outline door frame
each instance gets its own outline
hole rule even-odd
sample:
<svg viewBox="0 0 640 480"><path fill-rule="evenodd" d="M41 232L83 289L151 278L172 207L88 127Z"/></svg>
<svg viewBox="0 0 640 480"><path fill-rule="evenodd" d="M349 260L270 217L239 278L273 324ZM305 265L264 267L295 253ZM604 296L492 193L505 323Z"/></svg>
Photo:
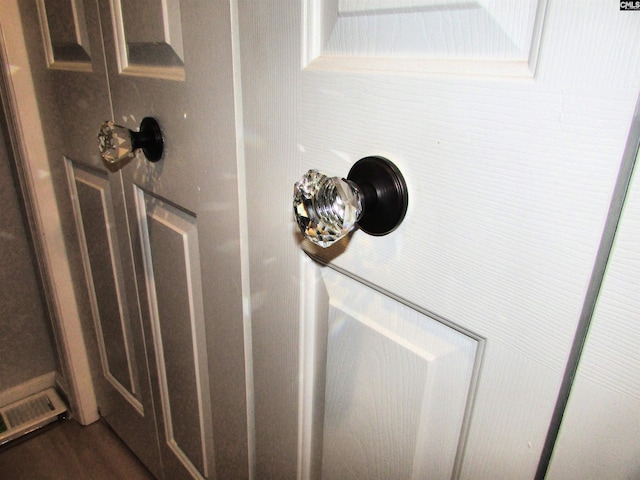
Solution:
<svg viewBox="0 0 640 480"><path fill-rule="evenodd" d="M51 321L62 368L62 377L55 381L68 397L74 415L81 424L86 425L98 420L99 415L81 323L81 316L66 248L60 212L55 194L54 179L50 174L51 170L34 82L34 74L31 69L17 0L6 0L0 6L0 91L3 101L2 122L6 124L18 178L32 238L45 301L45 307ZM29 133L27 142L25 132Z"/></svg>

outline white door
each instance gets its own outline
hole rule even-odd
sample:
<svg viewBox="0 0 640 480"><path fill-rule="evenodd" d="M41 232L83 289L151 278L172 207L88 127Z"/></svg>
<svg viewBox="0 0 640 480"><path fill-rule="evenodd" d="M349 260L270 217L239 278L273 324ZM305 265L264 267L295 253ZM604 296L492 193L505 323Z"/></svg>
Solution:
<svg viewBox="0 0 640 480"><path fill-rule="evenodd" d="M548 473L547 479L579 478L584 479L615 478L635 478L640 470L640 444L637 440L640 434L640 378L637 374L637 367L640 361L640 353L636 347L640 338L637 319L640 306L640 110L638 107L630 132L623 166L621 170L619 190L614 194L620 200L612 205L612 210L619 212L614 235L610 235L611 249L605 270L601 272L602 284L597 300L593 305L594 313L575 377ZM626 197L623 203L621 193Z"/></svg>
<svg viewBox="0 0 640 480"><path fill-rule="evenodd" d="M640 85L640 16L620 11L617 2L529 1L324 1L256 2L239 1L247 181L251 270L257 478L510 478L534 479L540 462L587 291ZM309 168L343 178L358 159L377 154L393 161L407 181L409 201L405 221L390 235L376 237L358 231L324 251L301 239L291 214L292 186Z"/></svg>
<svg viewBox="0 0 640 480"><path fill-rule="evenodd" d="M60 119L64 124L62 141L89 285L101 366L98 378L101 414L158 478L240 478L248 475L247 410L241 264L234 79L232 70L230 5L226 2L164 0L156 2L124 0L98 2L39 0L45 42L49 42L49 65ZM102 122L109 119L136 132L144 116L156 118L162 131L165 152L158 162L150 162L140 150L134 158L110 166L99 156L97 134Z"/></svg>

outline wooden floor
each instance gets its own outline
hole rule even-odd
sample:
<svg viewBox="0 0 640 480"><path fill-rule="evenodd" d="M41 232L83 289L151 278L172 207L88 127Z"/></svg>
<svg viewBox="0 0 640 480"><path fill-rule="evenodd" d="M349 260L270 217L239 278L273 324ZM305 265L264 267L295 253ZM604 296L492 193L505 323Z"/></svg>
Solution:
<svg viewBox="0 0 640 480"><path fill-rule="evenodd" d="M23 442L18 443L0 451L0 479L7 480L121 480L153 480L154 478L131 452L105 424L100 422L84 427L71 419L54 425L46 430Z"/></svg>

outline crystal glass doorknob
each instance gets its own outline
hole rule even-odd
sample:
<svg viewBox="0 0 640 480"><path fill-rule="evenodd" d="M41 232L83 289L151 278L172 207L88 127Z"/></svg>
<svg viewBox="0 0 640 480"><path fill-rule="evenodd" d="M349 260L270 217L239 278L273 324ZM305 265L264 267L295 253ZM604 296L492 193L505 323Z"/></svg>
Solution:
<svg viewBox="0 0 640 480"><path fill-rule="evenodd" d="M136 150L141 149L148 161L155 162L161 159L163 151L163 139L161 130L156 120L151 117L146 117L142 120L138 133L126 128L115 124L111 121L107 121L102 125L98 134L100 154L107 163L114 164L134 157Z"/></svg>
<svg viewBox="0 0 640 480"><path fill-rule="evenodd" d="M346 179L337 177L329 177L313 169L308 171L294 186L293 210L298 225L305 238L323 247L327 247L345 236L357 226L368 234L380 236L390 233L398 227L404 218L408 204L408 195L405 180L396 166L386 158L375 156L361 159L353 165Z"/></svg>

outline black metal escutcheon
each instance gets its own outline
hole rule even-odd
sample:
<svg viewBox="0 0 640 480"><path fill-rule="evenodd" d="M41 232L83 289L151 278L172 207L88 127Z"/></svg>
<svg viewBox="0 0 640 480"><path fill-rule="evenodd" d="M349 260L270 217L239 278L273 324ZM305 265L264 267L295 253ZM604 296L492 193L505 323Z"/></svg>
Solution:
<svg viewBox="0 0 640 480"><path fill-rule="evenodd" d="M358 223L359 228L370 235L381 236L391 233L398 227L404 218L408 207L408 192L405 180L398 168L388 159L378 156L369 156L361 159L354 164L350 170L347 179L355 183L363 196L364 200L364 211Z"/></svg>
<svg viewBox="0 0 640 480"><path fill-rule="evenodd" d="M147 160L153 162L157 162L162 158L164 142L161 130L156 120L151 117L144 117L141 123L138 132L131 132L132 146L133 150L140 148L142 149Z"/></svg>

